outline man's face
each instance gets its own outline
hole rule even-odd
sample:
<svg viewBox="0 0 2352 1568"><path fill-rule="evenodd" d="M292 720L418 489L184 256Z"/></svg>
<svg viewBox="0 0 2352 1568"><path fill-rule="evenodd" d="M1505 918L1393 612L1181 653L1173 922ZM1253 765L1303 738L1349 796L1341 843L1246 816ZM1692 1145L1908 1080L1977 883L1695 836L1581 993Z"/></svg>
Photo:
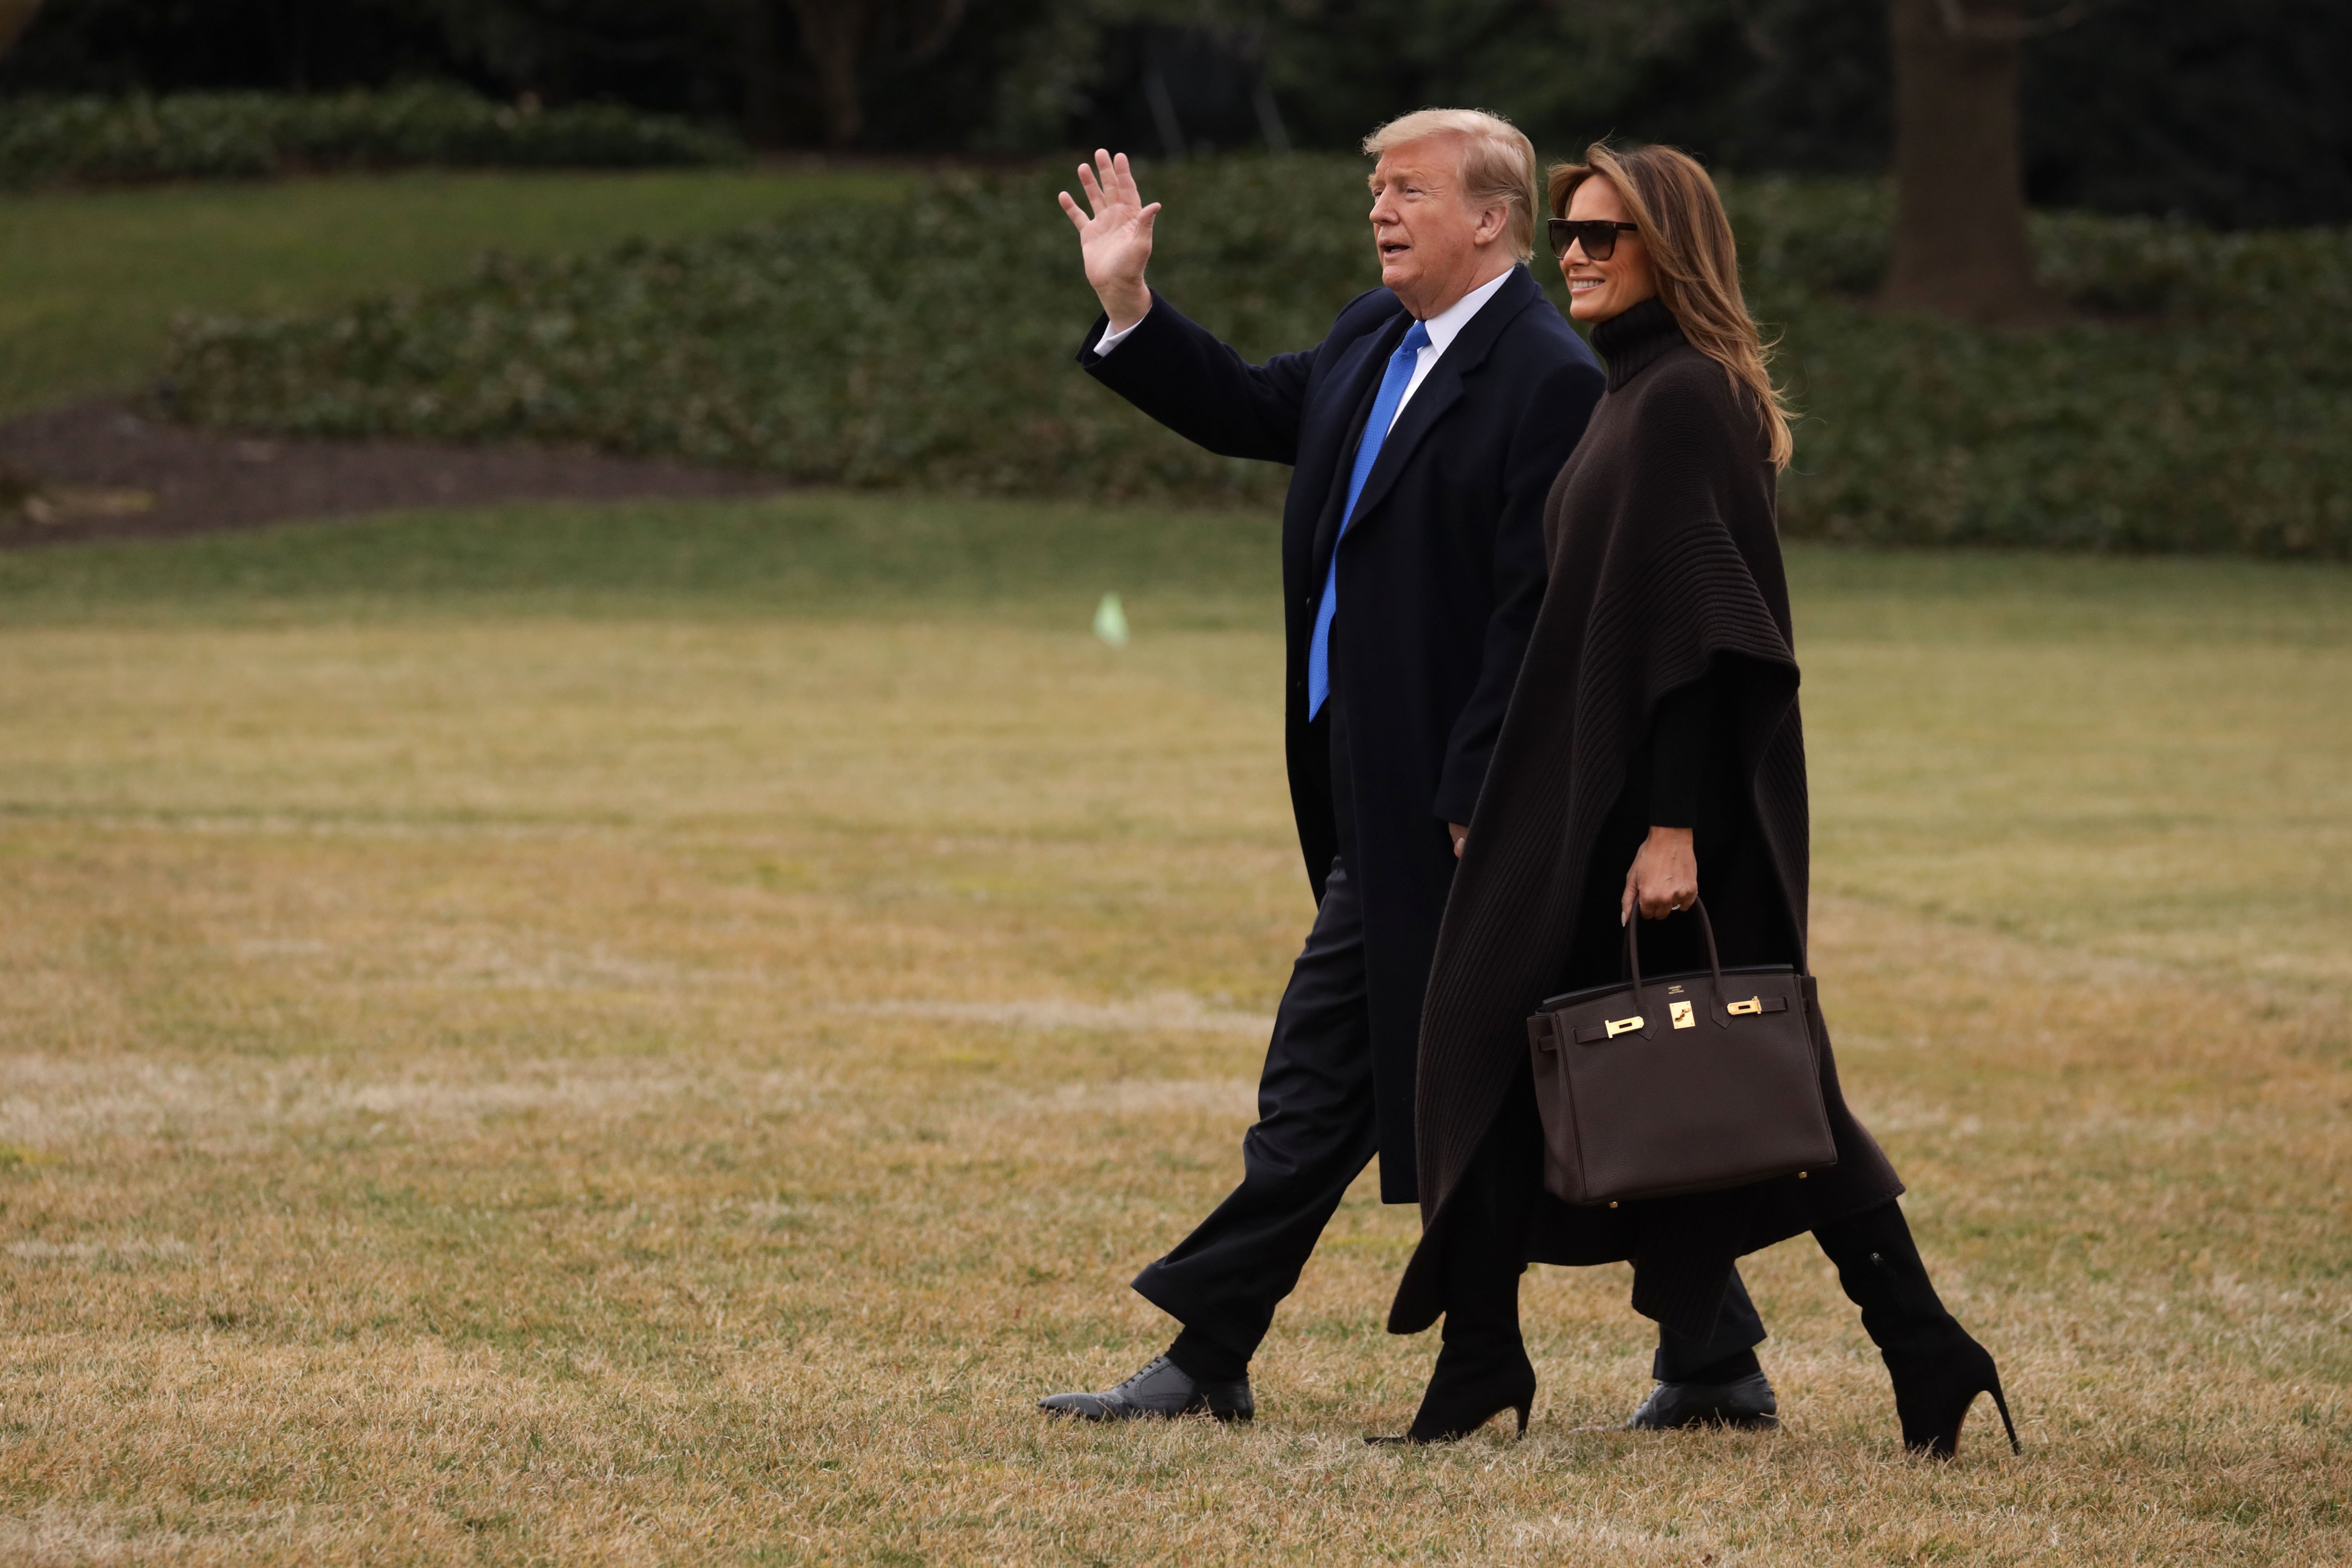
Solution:
<svg viewBox="0 0 2352 1568"><path fill-rule="evenodd" d="M1423 318L1466 291L1480 265L1480 214L1468 210L1459 194L1460 136L1440 134L1384 152L1369 181L1374 200L1370 214L1381 267L1381 280L1416 317Z"/></svg>

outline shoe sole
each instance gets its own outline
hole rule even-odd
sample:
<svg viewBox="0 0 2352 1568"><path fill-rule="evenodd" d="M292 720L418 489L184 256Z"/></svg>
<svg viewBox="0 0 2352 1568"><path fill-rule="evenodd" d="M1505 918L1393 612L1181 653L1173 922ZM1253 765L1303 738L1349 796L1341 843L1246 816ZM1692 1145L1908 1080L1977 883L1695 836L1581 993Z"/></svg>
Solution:
<svg viewBox="0 0 2352 1568"><path fill-rule="evenodd" d="M1616 1429L1630 1431L1672 1431L1710 1427L1748 1431L1777 1430L1780 1425L1776 1415L1706 1415L1687 1418L1671 1425L1627 1423ZM1592 1431L1611 1428L1586 1428Z"/></svg>

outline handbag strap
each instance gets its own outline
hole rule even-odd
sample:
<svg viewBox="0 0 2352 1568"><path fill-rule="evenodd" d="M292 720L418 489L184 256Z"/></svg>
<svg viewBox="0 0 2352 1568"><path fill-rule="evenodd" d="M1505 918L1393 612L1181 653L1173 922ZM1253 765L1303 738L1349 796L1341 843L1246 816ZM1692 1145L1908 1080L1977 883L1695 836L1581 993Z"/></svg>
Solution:
<svg viewBox="0 0 2352 1568"><path fill-rule="evenodd" d="M1718 1025L1728 1027L1728 1018L1721 1014L1724 984L1717 942L1702 899L1695 894L1690 909L1699 919L1710 972L1714 981L1715 1007ZM1638 952L1638 929L1642 921L1637 909L1633 918L1626 921L1626 964L1630 976L1634 1005L1637 1011L1643 1010L1642 993L1643 986Z"/></svg>
<svg viewBox="0 0 2352 1568"><path fill-rule="evenodd" d="M1695 894L1691 909L1698 917L1714 984L1713 1018L1719 1027L1729 1028L1729 1018L1723 1001L1724 981L1717 942L1702 899ZM1642 982L1638 952L1638 929L1642 921L1637 910L1634 917L1626 922L1625 961L1636 1011L1643 1011ZM1797 973L1804 978L1811 979L1809 954L1801 944Z"/></svg>

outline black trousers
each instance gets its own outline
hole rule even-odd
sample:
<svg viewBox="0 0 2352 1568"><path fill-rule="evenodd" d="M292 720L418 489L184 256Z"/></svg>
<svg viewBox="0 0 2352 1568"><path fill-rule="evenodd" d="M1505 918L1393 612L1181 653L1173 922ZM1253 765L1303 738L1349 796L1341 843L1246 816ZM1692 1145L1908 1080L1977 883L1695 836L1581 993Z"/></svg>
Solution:
<svg viewBox="0 0 2352 1568"><path fill-rule="evenodd" d="M1177 1320L1239 1359L1247 1360L1266 1332L1277 1305L1295 1287L1306 1262L1349 1186L1373 1159L1377 1144L1360 905L1341 857L1334 860L1322 901L1280 1005L1259 1089L1259 1119L1243 1138L1243 1182L1188 1237L1138 1275L1133 1289Z"/></svg>

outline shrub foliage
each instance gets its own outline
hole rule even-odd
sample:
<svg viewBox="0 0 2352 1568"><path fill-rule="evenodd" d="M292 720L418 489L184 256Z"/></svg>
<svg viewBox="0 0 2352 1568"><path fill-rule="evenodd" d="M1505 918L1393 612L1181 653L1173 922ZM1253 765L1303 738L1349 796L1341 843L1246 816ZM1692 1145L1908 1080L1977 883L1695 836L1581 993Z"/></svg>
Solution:
<svg viewBox="0 0 2352 1568"><path fill-rule="evenodd" d="M1095 308L1048 181L1029 177L942 179L904 207L825 213L716 238L538 262L487 257L467 281L426 292L378 295L329 316L184 323L166 382L178 409L201 421L298 433L555 439L768 467L810 481L1028 494L1263 503L1279 493L1287 471L1214 458L1159 429L1077 371L1070 358ZM1863 303L1887 256L1886 195L1867 183L1766 181L1727 185L1756 310L1780 341L1779 365L1801 406L1797 464L1783 482L1783 526L1791 534L1861 541L2352 556L2352 234L2326 230L2226 236L2152 222L2058 215L2038 222L2045 276L2081 312L2072 325L2025 336L1884 316ZM1356 164L1295 157L1154 170L1149 193L1167 203L1152 279L1166 299L1254 356L1312 344L1340 304L1373 279Z"/></svg>
<svg viewBox="0 0 2352 1568"><path fill-rule="evenodd" d="M299 96L263 93L194 93L157 99L35 98L0 106L0 184L106 183L263 176L302 170L425 166L625 167L706 164L740 160L742 149L731 140L681 121L605 105L529 110L495 103L454 87L417 86L387 91Z"/></svg>

